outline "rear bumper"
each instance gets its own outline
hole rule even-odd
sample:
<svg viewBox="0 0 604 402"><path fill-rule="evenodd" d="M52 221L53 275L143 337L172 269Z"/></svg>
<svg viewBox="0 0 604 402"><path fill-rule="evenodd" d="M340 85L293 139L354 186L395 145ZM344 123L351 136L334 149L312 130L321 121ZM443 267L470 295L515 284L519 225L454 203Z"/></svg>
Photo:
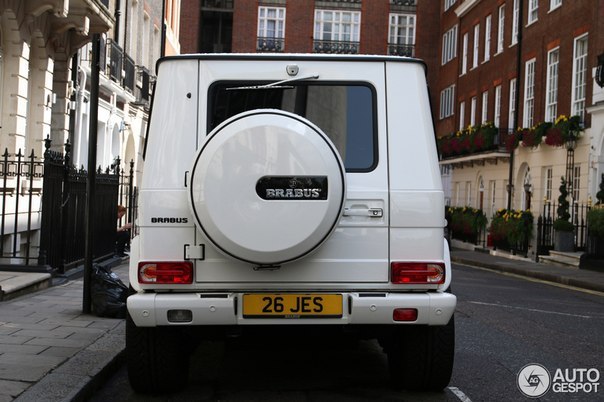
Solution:
<svg viewBox="0 0 604 402"><path fill-rule="evenodd" d="M456 296L449 293L384 293L377 296L343 291L343 316L338 318L315 318L295 319L273 318L244 318L242 314L242 293L226 293L207 295L200 293L166 294L148 293L140 293L130 296L127 301L128 311L135 324L140 327L171 326L248 325L316 325L369 324L382 325L386 324L401 325L447 325L456 307ZM418 310L418 317L416 321L408 322L397 322L393 320L393 311L397 308L414 308ZM176 323L168 321L168 310L191 310L192 321L184 323Z"/></svg>

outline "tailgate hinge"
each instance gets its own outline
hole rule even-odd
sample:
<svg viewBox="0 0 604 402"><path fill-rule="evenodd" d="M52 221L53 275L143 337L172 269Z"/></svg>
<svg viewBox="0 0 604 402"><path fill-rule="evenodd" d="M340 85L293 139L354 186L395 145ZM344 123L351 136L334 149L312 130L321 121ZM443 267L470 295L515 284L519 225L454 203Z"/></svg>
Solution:
<svg viewBox="0 0 604 402"><path fill-rule="evenodd" d="M205 244L195 245L184 244L184 259L187 260L205 260Z"/></svg>

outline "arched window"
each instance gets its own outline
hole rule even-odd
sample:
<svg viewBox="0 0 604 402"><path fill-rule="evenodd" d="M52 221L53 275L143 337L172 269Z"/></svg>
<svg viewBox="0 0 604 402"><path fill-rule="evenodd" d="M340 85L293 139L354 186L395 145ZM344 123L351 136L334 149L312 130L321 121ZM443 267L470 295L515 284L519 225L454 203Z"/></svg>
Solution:
<svg viewBox="0 0 604 402"><path fill-rule="evenodd" d="M521 204L524 210L530 210L531 206L531 198L533 190L531 180L530 171L528 168L524 175L523 182L523 187L521 193Z"/></svg>

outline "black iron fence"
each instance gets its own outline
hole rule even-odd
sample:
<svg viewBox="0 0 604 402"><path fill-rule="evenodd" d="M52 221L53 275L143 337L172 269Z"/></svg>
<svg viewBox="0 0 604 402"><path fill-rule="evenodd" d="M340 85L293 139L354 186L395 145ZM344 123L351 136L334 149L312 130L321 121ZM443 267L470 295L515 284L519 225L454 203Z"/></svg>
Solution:
<svg viewBox="0 0 604 402"><path fill-rule="evenodd" d="M554 247L554 233L553 224L556 218L557 204L550 202L546 202L543 207L543 211L537 221L537 254L541 255L548 254ZM576 251L585 251L588 240L587 213L591 208L589 204L579 203L573 203L570 208L571 222L574 227L574 246Z"/></svg>
<svg viewBox="0 0 604 402"><path fill-rule="evenodd" d="M11 155L6 148L0 164L0 178L1 182L0 195L2 213L0 225L0 256L2 265L19 264L28 265L37 259L38 253L31 245L35 237L35 231L40 228L41 188L42 190L43 162L32 153L27 157L19 151L16 155Z"/></svg>
<svg viewBox="0 0 604 402"><path fill-rule="evenodd" d="M44 142L46 149L43 160L32 154L26 158L20 151L14 156L5 151L0 162L0 199L2 212L0 228L0 265L21 270L45 270L49 267L61 274L83 263L86 219L85 215L87 172L73 167L70 161L70 143L65 144L65 154L50 150L51 143L48 139ZM134 208L136 189L133 182L134 162L130 162L130 171L120 172L120 161L116 160L113 166L97 173L95 209L92 214L94 238L94 259L100 260L114 255L118 202L127 207L128 213L121 224L134 221L135 215Z"/></svg>

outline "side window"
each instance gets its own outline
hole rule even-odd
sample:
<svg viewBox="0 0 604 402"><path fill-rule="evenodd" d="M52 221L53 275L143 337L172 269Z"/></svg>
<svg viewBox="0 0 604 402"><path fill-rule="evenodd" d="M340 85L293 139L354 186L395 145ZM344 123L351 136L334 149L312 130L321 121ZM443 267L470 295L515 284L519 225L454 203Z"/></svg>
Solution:
<svg viewBox="0 0 604 402"><path fill-rule="evenodd" d="M240 113L251 110L269 108L278 109L294 113L306 118L321 128L332 141L338 150L348 172L364 172L373 170L378 161L375 110L375 97L373 88L368 85L358 84L319 84L297 83L290 87L275 89L257 89L241 88L265 83L220 82L213 85L209 88L208 121L208 133L225 120Z"/></svg>

